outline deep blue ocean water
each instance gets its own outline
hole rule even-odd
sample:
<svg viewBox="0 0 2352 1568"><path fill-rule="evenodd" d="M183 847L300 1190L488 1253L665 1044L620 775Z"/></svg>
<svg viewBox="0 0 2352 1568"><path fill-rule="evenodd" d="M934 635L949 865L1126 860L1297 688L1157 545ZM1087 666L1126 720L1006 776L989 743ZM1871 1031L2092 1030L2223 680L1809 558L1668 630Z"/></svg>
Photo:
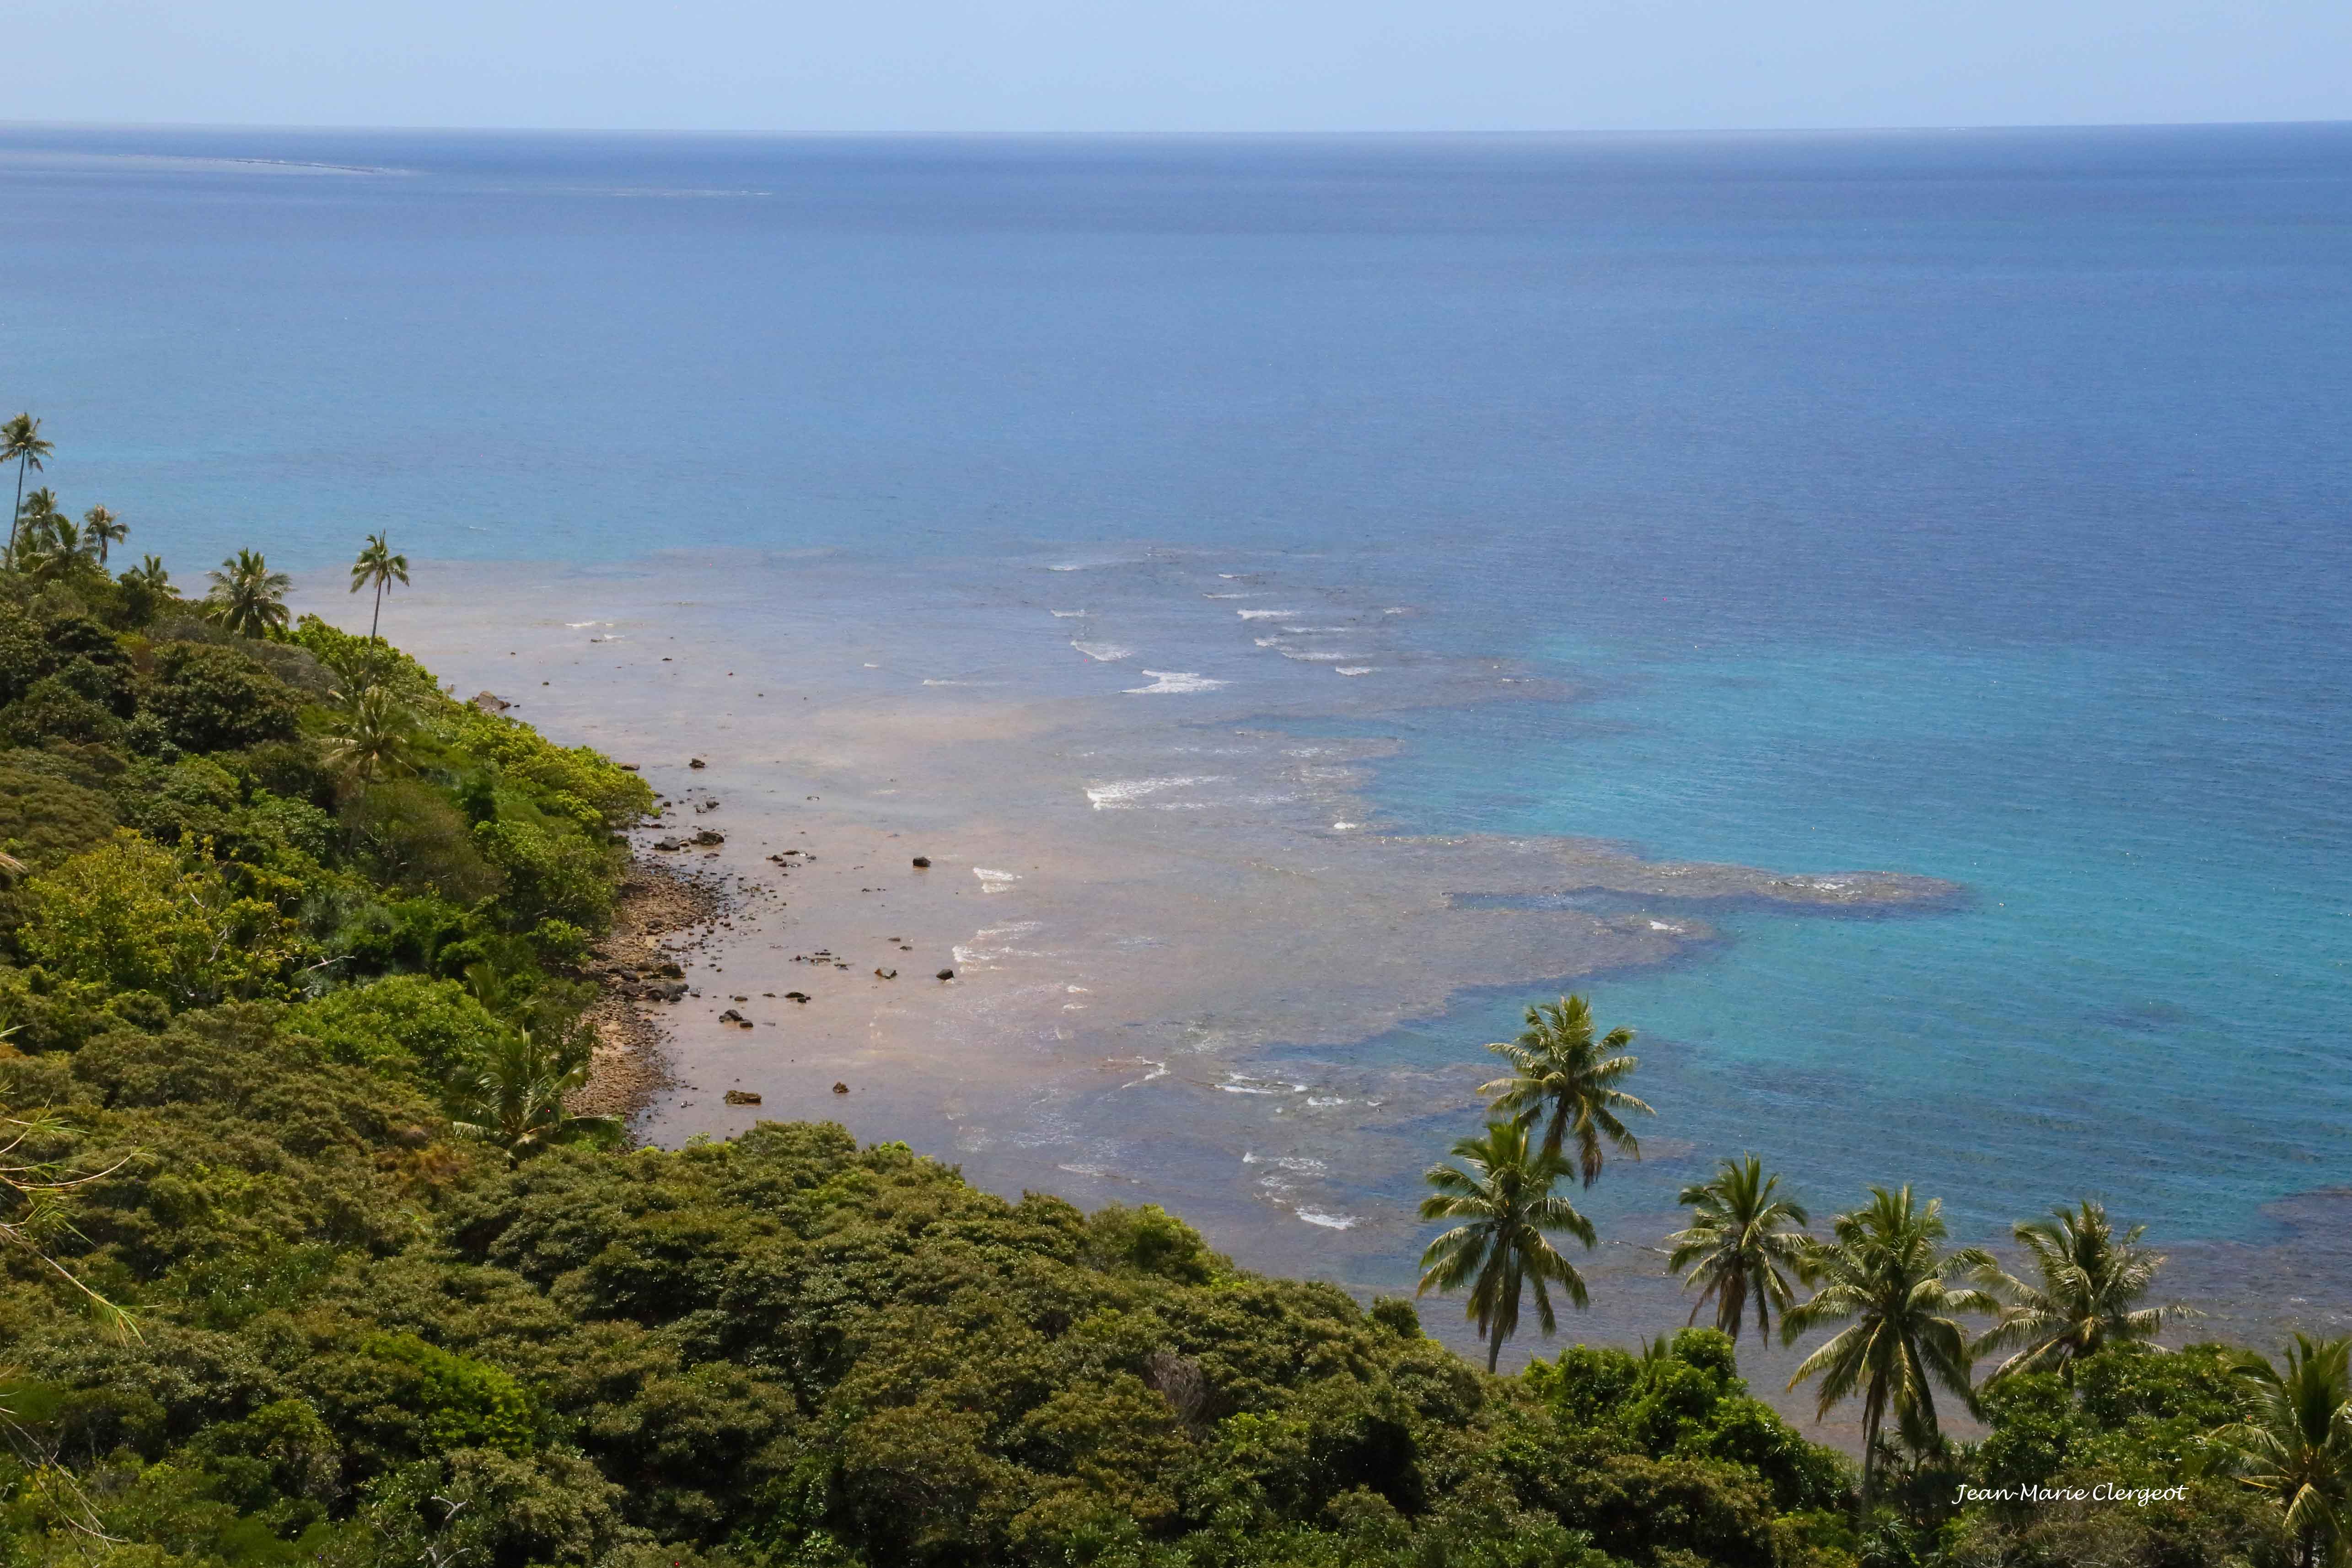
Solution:
<svg viewBox="0 0 2352 1568"><path fill-rule="evenodd" d="M237 544L299 569L334 568L378 526L414 557L607 561L700 543L961 555L1139 541L1287 552L1412 595L1439 645L1521 659L1575 686L1576 701L1426 711L1382 728L1409 742L1376 784L1384 816L1423 830L1577 833L1801 871L1886 867L1965 883L1965 908L1892 920L1728 915L1728 942L1690 961L1594 984L1603 1017L1641 1027L1660 1135L1768 1152L1824 1208L1877 1179L1938 1191L1976 1233L2086 1191L2178 1237L2257 1234L2266 1201L2352 1181L2352 125L2162 130L1497 140L856 141L0 130L0 403L43 415L64 500L111 504L184 580ZM1400 1058L1460 1058L1509 1028L1517 998L1465 995L1445 1018L1362 1047ZM1599 1202L1655 1212L1672 1193L1631 1178Z"/></svg>

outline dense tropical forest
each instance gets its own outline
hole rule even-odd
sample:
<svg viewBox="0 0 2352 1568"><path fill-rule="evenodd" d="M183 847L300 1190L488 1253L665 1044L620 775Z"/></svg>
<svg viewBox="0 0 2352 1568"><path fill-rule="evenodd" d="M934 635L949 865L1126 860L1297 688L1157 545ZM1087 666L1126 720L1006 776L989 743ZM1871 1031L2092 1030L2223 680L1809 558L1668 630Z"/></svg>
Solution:
<svg viewBox="0 0 2352 1568"><path fill-rule="evenodd" d="M2158 1350L2158 1256L2087 1202L2017 1230L2023 1277L1947 1239L1937 1205L1895 1186L1828 1220L1823 1235L1755 1159L1732 1160L1684 1194L1690 1224L1659 1247L1709 1319L1635 1352L1576 1345L1496 1376L1526 1303L1547 1331L1586 1287L1552 1237L1593 1237L1569 1194L1637 1151L1627 1033L1601 1034L1580 999L1534 1010L1490 1092L1494 1120L1432 1173L1427 1289L1459 1293L1490 1346L1484 1370L1424 1337L1414 1303L1241 1272L1160 1210L997 1198L900 1144L860 1148L838 1126L763 1124L740 1139L663 1152L569 1109L588 1058L595 953L630 862L621 832L654 804L634 773L454 699L387 642L288 615L285 579L247 552L184 595L155 555L116 571L123 523L22 486L51 455L28 416L0 431L20 497L0 572L0 1565L753 1568L1016 1564L1152 1568L1830 1568L2340 1563L2352 1449L2345 1344L2297 1344L2278 1361L2216 1345ZM1736 1348L1765 1331L1815 1344L1801 1373L1825 1411L1853 1404L1871 1438L1866 1467L1811 1442L1748 1391ZM374 626L408 566L378 535L352 568ZM1979 1418L1958 1442L1938 1413Z"/></svg>

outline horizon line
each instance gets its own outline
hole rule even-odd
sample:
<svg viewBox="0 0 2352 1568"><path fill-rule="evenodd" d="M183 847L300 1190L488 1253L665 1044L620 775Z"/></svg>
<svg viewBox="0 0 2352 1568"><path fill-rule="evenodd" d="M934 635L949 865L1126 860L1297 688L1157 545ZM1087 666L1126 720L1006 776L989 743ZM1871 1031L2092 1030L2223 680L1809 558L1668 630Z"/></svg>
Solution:
<svg viewBox="0 0 2352 1568"><path fill-rule="evenodd" d="M2003 132L2326 128L2352 126L2352 117L2334 119L1927 122L1910 124L1811 124L1667 127L1213 129L939 129L844 130L775 128L554 125L486 125L214 121L51 121L0 119L0 134L23 131L79 132L241 132L488 135L696 137L825 141L1200 140L1539 140L1581 138L1991 134Z"/></svg>

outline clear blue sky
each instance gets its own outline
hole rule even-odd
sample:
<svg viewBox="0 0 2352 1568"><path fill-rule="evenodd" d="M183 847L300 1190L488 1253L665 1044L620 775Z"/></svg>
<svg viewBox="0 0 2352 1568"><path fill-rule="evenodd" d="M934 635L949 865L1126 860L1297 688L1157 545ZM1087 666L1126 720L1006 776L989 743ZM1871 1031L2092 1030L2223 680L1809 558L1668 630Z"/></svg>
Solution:
<svg viewBox="0 0 2352 1568"><path fill-rule="evenodd" d="M0 114L5 120L429 126L725 129L827 132L1496 130L2027 124L2352 119L2352 0L855 0L819 5L783 0L18 0Z"/></svg>

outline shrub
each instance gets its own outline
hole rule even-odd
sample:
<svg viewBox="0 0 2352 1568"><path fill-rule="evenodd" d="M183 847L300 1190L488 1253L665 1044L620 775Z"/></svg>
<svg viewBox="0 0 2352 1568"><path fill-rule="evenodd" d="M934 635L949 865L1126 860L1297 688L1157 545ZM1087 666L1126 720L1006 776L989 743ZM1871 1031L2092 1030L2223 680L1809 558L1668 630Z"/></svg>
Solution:
<svg viewBox="0 0 2352 1568"><path fill-rule="evenodd" d="M153 681L143 706L161 721L170 742L183 749L198 752L222 751L292 739L297 731L299 705L294 692L240 648L181 642L164 644L156 654Z"/></svg>
<svg viewBox="0 0 2352 1568"><path fill-rule="evenodd" d="M73 858L26 884L28 916L18 941L28 956L61 978L120 990L151 992L180 1008L268 993L301 949L292 925L271 902L239 889L202 856L187 849L175 854L130 832L120 830L109 844Z"/></svg>
<svg viewBox="0 0 2352 1568"><path fill-rule="evenodd" d="M394 975L330 994L289 1009L284 1029L315 1038L328 1059L364 1067L443 1092L478 1075L494 1042L505 1032L498 1020L458 984L417 975Z"/></svg>

